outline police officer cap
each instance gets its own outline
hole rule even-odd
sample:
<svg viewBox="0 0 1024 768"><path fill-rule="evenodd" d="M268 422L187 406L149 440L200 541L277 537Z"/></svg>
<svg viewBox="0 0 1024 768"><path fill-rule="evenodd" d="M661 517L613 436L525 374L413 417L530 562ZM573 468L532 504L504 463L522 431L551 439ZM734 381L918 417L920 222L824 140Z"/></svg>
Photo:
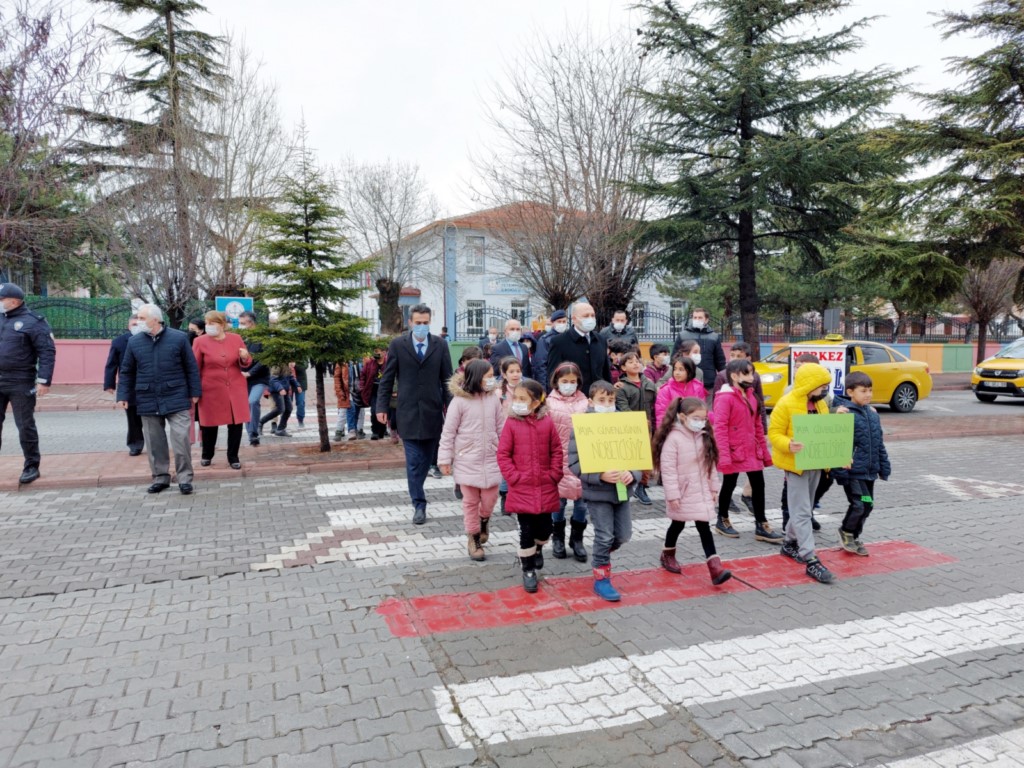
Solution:
<svg viewBox="0 0 1024 768"><path fill-rule="evenodd" d="M567 313L563 310L560 309L553 312L550 319L553 322L557 320L564 319L567 317Z"/></svg>
<svg viewBox="0 0 1024 768"><path fill-rule="evenodd" d="M24 291L17 285L13 283L0 283L0 298L9 298L13 299L24 300L25 296Z"/></svg>

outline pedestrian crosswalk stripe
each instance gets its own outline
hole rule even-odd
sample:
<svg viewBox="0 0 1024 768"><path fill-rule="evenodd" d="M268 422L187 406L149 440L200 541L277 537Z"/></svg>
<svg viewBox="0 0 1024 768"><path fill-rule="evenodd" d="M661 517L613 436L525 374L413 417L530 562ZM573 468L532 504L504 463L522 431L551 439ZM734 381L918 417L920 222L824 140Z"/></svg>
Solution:
<svg viewBox="0 0 1024 768"><path fill-rule="evenodd" d="M761 634L605 660L586 665L503 677L493 677L433 689L435 701L450 738L458 745L467 745L472 737L491 744L627 725L671 713L673 708L733 700L838 679L883 672L942 659L957 654L1024 643L1024 594L1010 594L1002 597L886 616Z"/></svg>
<svg viewBox="0 0 1024 768"><path fill-rule="evenodd" d="M908 758L887 764L886 768L970 768L974 766L1024 765L1020 756L1024 756L1024 727L999 734L977 739L960 745L933 751L917 757ZM1008 761L1006 756L1017 755L1017 760L1013 762Z"/></svg>

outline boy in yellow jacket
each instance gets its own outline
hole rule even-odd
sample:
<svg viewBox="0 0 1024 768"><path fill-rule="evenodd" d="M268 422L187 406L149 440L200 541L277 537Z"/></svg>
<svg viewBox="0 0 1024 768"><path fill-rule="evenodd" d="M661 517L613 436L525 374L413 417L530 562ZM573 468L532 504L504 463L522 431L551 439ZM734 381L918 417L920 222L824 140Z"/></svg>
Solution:
<svg viewBox="0 0 1024 768"><path fill-rule="evenodd" d="M831 373L817 363L806 363L797 369L793 389L783 396L772 411L767 435L773 449L773 463L784 470L787 484L790 518L784 530L785 540L780 553L805 565L807 575L821 583L828 584L836 578L821 562L816 555L812 519L814 494L821 475L821 470L797 470L795 456L804 446L793 439L792 416L807 414L827 414L826 393L832 381Z"/></svg>

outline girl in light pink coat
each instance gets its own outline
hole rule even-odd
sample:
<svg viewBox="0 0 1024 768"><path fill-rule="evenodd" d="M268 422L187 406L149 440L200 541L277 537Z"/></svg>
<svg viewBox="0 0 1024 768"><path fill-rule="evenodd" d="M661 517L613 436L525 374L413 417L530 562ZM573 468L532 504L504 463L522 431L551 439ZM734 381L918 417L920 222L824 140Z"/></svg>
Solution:
<svg viewBox="0 0 1024 768"><path fill-rule="evenodd" d="M572 414L586 413L589 403L586 394L579 391L579 386L582 381L581 371L575 363L566 362L557 366L551 373L550 394L546 402L550 414L555 424L563 449L563 477L559 484L560 510L552 515L552 546L554 558L566 559L565 534L566 524L565 511L569 500L573 500L573 511L570 523L570 547L576 560L586 562L588 555L583 543L583 534L587 525L587 505L582 496L582 482L568 467L568 446L572 431Z"/></svg>
<svg viewBox="0 0 1024 768"><path fill-rule="evenodd" d="M660 425L671 402L677 398L695 397L702 400L706 399L706 391L698 372L696 365L688 355L680 353L674 357L672 364L672 373L660 386L655 403L655 423Z"/></svg>
<svg viewBox="0 0 1024 768"><path fill-rule="evenodd" d="M496 378L488 360L476 359L467 363L464 372L453 375L449 383L449 390L453 396L448 408L438 450L438 465L444 475L454 474L455 482L461 486L465 530L468 538L467 550L471 559L482 562L485 558L483 547L489 536L489 521L497 499L501 477L497 462L497 448L505 417L500 400L493 395L496 384Z"/></svg>
<svg viewBox="0 0 1024 768"><path fill-rule="evenodd" d="M666 514L671 519L660 561L663 568L672 573L681 573L681 568L676 559L677 540L687 521L693 521L700 537L712 583L718 586L731 578L731 572L724 568L717 554L710 524L715 519L719 485L716 469L718 451L713 433L708 426L706 406L703 400L695 398L677 398L670 403L655 434L652 449L655 466L659 467L666 501Z"/></svg>

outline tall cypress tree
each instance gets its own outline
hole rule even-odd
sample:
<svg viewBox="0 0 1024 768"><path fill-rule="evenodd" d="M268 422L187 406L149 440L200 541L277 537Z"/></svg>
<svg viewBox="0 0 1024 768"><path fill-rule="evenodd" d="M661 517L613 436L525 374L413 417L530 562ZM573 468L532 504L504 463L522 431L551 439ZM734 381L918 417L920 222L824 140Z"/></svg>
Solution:
<svg viewBox="0 0 1024 768"><path fill-rule="evenodd" d="M314 363L318 422L321 452L331 451L325 404L324 378L328 362L352 360L369 351L375 341L365 332L365 320L344 311L343 302L357 298L363 290L362 275L375 267L372 261L345 262L346 240L342 233L343 212L331 202L338 196L334 186L325 181L304 141L297 158L297 172L284 180L284 190L276 210L262 210L254 214L268 236L257 245L258 257L250 262L250 268L268 278L256 293L281 313L277 326L256 328L250 335L264 345L260 360L271 365L310 360Z"/></svg>
<svg viewBox="0 0 1024 768"><path fill-rule="evenodd" d="M135 212L149 208L151 212L123 227L127 239L140 254L141 267L154 275L147 281L154 300L164 305L174 326L181 324L187 304L198 297L197 274L199 228L193 213L210 189L195 168L194 157L204 151L205 136L193 115L197 103L216 101L215 84L227 78L220 60L222 40L192 27L191 18L206 9L196 0L93 0L129 17L146 16L146 22L131 35L107 26L117 45L140 63L140 68L118 78L117 85L125 96L149 102L142 118L80 110L79 114L94 125L103 140L78 144L78 153L92 158L96 172L114 176L109 201ZM153 255L160 263L144 263Z"/></svg>
<svg viewBox="0 0 1024 768"><path fill-rule="evenodd" d="M659 89L646 93L655 113L648 140L659 166L656 177L633 182L668 213L647 225L647 239L660 248L664 264L694 274L716 251L735 251L739 270L739 301L743 334L757 355L759 337L756 274L758 257L785 241L814 260L834 249L844 230L858 215L860 186L899 173L899 160L872 144L869 131L899 85L899 75L883 68L867 72L822 73L832 62L862 45L857 35L868 20L847 24L832 32L812 33L816 25L851 4L846 0L699 0L684 12L671 0L647 4L648 21L639 33L646 53L663 57L666 69Z"/></svg>

